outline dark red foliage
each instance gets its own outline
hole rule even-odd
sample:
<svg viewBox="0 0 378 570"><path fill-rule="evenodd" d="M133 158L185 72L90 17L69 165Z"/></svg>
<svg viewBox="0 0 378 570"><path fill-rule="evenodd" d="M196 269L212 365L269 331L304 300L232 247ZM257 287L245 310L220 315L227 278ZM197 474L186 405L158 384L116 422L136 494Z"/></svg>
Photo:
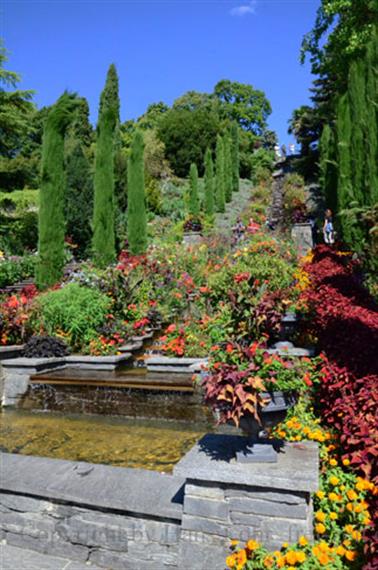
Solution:
<svg viewBox="0 0 378 570"><path fill-rule="evenodd" d="M320 409L324 419L340 436L341 452L362 475L376 482L378 481L378 346L378 310L374 302L362 285L357 272L358 266L350 255L341 254L327 246L315 247L313 261L305 266L311 281L310 287L302 293L302 301L308 306L311 317L308 326L318 339L319 346L325 355L319 398ZM372 570L378 555L378 539L373 528L366 533L366 570ZM371 512L375 526L378 522L378 510L371 504Z"/></svg>

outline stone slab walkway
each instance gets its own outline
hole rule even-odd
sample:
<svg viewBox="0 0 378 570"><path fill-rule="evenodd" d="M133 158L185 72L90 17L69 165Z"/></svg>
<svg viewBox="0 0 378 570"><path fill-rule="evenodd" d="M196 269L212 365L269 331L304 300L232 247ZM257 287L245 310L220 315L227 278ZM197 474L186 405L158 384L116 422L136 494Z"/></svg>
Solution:
<svg viewBox="0 0 378 570"><path fill-rule="evenodd" d="M88 564L63 558L40 553L30 550L20 548L4 543L0 543L0 570L92 570L99 570L99 567L92 564Z"/></svg>

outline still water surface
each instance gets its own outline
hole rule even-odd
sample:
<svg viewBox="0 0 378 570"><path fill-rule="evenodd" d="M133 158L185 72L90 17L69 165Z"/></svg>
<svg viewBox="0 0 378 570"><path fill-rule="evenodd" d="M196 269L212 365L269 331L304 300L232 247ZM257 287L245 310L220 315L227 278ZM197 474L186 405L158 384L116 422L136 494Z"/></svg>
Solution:
<svg viewBox="0 0 378 570"><path fill-rule="evenodd" d="M75 415L17 410L3 410L0 414L0 451L47 457L107 464L117 466L149 469L164 472L171 472L173 467L204 433L209 432L209 425L149 419L141 420L95 415Z"/></svg>

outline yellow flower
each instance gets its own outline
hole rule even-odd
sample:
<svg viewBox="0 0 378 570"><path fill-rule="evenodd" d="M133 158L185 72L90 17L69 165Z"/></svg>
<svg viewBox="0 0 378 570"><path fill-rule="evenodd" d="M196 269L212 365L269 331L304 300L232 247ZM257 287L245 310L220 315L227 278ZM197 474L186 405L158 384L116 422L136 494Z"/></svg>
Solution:
<svg viewBox="0 0 378 570"><path fill-rule="evenodd" d="M326 518L326 517L325 513L321 511L318 511L315 515L316 520L322 522L324 522Z"/></svg>
<svg viewBox="0 0 378 570"><path fill-rule="evenodd" d="M285 561L289 564L291 565L296 564L297 560L297 553L294 551L288 551L285 556Z"/></svg>
<svg viewBox="0 0 378 570"><path fill-rule="evenodd" d="M352 538L357 541L360 541L362 537L362 535L360 531L356 530L352 532Z"/></svg>
<svg viewBox="0 0 378 570"><path fill-rule="evenodd" d="M299 563L303 563L306 559L307 558L305 553L301 551L302 552L297 552L297 560Z"/></svg>
<svg viewBox="0 0 378 570"><path fill-rule="evenodd" d="M331 476L329 480L330 483L335 486L339 483L339 478L335 476Z"/></svg>
<svg viewBox="0 0 378 570"><path fill-rule="evenodd" d="M341 545L339 545L336 549L336 553L341 556L343 556L345 553L345 548Z"/></svg>
<svg viewBox="0 0 378 570"><path fill-rule="evenodd" d="M329 496L328 494L330 500L333 501L337 501L338 499L338 495L336 493L332 492L330 494L329 492Z"/></svg>
<svg viewBox="0 0 378 570"><path fill-rule="evenodd" d="M231 547L237 546L239 544L239 540L234 539L232 540L231 541Z"/></svg>
<svg viewBox="0 0 378 570"><path fill-rule="evenodd" d="M329 514L331 520L336 520L338 518L338 514L335 512L331 512L330 515Z"/></svg>
<svg viewBox="0 0 378 570"><path fill-rule="evenodd" d="M279 568L283 568L285 565L285 557L283 556L281 556L277 558L276 563L278 567Z"/></svg>
<svg viewBox="0 0 378 570"><path fill-rule="evenodd" d="M282 548L287 548L288 547L288 543L287 542L283 542L285 543L282 543Z"/></svg>
<svg viewBox="0 0 378 570"><path fill-rule="evenodd" d="M337 466L337 461L334 459L330 459L329 463L330 463L331 466Z"/></svg>
<svg viewBox="0 0 378 570"><path fill-rule="evenodd" d="M323 499L325 496L325 495L324 491L318 491L317 490L316 495L319 499Z"/></svg>
<svg viewBox="0 0 378 570"><path fill-rule="evenodd" d="M354 530L354 529L353 525L349 524L345 526L344 529L346 533L351 534Z"/></svg>
<svg viewBox="0 0 378 570"><path fill-rule="evenodd" d="M350 460L348 459L343 459L342 462L344 466L349 466L350 464Z"/></svg>
<svg viewBox="0 0 378 570"><path fill-rule="evenodd" d="M298 543L302 546L304 546L308 545L308 541L306 537L305 536L301 536L299 539Z"/></svg>
<svg viewBox="0 0 378 570"><path fill-rule="evenodd" d="M235 555L231 555L226 558L226 563L227 567L232 569L233 568L235 567L236 563Z"/></svg>
<svg viewBox="0 0 378 570"><path fill-rule="evenodd" d="M259 546L259 544L258 542L253 540L249 540L246 545L247 549L251 551L252 551L256 550Z"/></svg>
<svg viewBox="0 0 378 570"><path fill-rule="evenodd" d="M321 534L325 533L326 529L326 527L321 523L319 523L315 525L315 529L318 534Z"/></svg>
<svg viewBox="0 0 378 570"><path fill-rule="evenodd" d="M349 500L354 500L358 498L358 496L354 490L348 490L347 493L346 493Z"/></svg>
<svg viewBox="0 0 378 570"><path fill-rule="evenodd" d="M354 508L352 503L348 502L346 506L346 508L349 512L353 512Z"/></svg>

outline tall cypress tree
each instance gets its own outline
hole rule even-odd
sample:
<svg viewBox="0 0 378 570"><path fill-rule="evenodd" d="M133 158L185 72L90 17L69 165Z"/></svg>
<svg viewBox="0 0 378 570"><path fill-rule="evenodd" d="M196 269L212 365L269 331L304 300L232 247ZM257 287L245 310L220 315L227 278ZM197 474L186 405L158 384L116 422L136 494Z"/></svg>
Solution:
<svg viewBox="0 0 378 570"><path fill-rule="evenodd" d="M365 65L364 58L359 58L351 64L349 75L348 92L351 126L350 144L349 149L351 163L351 167L353 199L360 205L366 204L366 198L368 198L368 194L365 190L364 185L365 154L365 145L364 140L366 135L364 118L366 104L365 91Z"/></svg>
<svg viewBox="0 0 378 570"><path fill-rule="evenodd" d="M227 134L223 136L224 154L224 179L225 199L228 204L232 198L232 187L233 183L232 170L232 166L231 149L230 140Z"/></svg>
<svg viewBox="0 0 378 570"><path fill-rule="evenodd" d="M352 186L352 169L350 153L350 141L352 129L348 95L346 92L339 100L337 112L337 130L338 152L338 164L339 168L338 177L337 195L338 201L338 211L347 210L350 205L354 200L354 196ZM349 243L353 243L353 230L348 216L341 216L341 223L344 239Z"/></svg>
<svg viewBox="0 0 378 570"><path fill-rule="evenodd" d="M225 212L225 199L224 176L224 146L222 137L219 135L217 136L216 153L216 208L217 212Z"/></svg>
<svg viewBox="0 0 378 570"><path fill-rule="evenodd" d="M114 148L115 132L119 122L119 109L118 78L115 66L111 64L108 71L105 87L100 98L99 118L97 128L97 138L95 162L94 185L93 239L92 243L95 262L100 266L105 266L114 261L115 255L114 199Z"/></svg>
<svg viewBox="0 0 378 570"><path fill-rule="evenodd" d="M320 160L319 164L320 176L320 183L323 189L327 208L330 208L335 213L337 209L337 171L336 158L335 135L330 125L326 124L323 129L319 145Z"/></svg>
<svg viewBox="0 0 378 570"><path fill-rule="evenodd" d="M130 155L128 161L128 197L127 220L128 239L130 252L134 255L145 254L147 247L147 228L144 181L144 143L142 134L138 129L134 135L131 147Z"/></svg>
<svg viewBox="0 0 378 570"><path fill-rule="evenodd" d="M205 155L205 172L204 176L205 182L205 211L207 215L212 216L214 213L214 169L212 155L210 148L207 148Z"/></svg>
<svg viewBox="0 0 378 570"><path fill-rule="evenodd" d="M42 159L39 212L39 240L38 245L39 257L36 272L36 278L37 286L42 289L54 284L62 277L64 262L64 238L65 234L64 201L65 182L64 167L64 137L76 106L76 96L65 92L52 107L48 114L44 129L42 152Z"/></svg>
<svg viewBox="0 0 378 570"><path fill-rule="evenodd" d="M373 31L372 38L367 47L366 60L366 94L365 117L366 130L365 143L365 148L366 166L364 170L365 176L365 185L368 195L367 203L374 206L378 201L378 107L377 103L378 83L378 27L376 24Z"/></svg>
<svg viewBox="0 0 378 570"><path fill-rule="evenodd" d="M232 167L232 188L235 192L239 190L239 133L239 129L237 123L233 121L231 128L231 145Z"/></svg>
<svg viewBox="0 0 378 570"><path fill-rule="evenodd" d="M190 174L189 179L190 177L189 202L189 212L192 217L196 218L199 216L200 210L199 200L198 193L198 172L196 164L192 163L190 167Z"/></svg>
<svg viewBox="0 0 378 570"><path fill-rule="evenodd" d="M78 140L75 145L66 153L66 183L65 206L66 230L67 235L71 237L77 248L76 252L80 258L85 257L90 247L92 236L91 222L93 214L93 182L90 164L86 156L81 143Z"/></svg>

